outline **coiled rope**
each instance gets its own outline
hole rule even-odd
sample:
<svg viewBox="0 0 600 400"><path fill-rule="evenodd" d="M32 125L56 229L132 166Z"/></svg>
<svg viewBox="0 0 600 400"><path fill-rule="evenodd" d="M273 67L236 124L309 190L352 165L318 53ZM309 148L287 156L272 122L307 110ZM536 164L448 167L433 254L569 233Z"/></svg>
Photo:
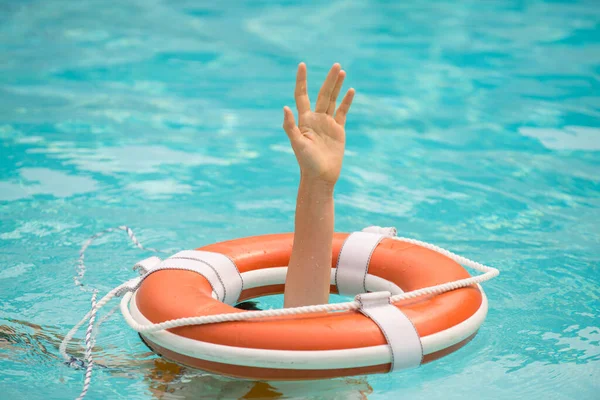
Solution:
<svg viewBox="0 0 600 400"><path fill-rule="evenodd" d="M91 309L86 315L65 337L59 347L59 352L65 361L66 364L72 367L85 367L86 369L83 388L76 400L83 400L87 393L91 382L93 363L92 351L100 325L110 317L118 307L118 305L110 311L101 319L95 328L94 325L97 311L120 292L114 290L105 295L101 301L96 303L98 290L87 288L82 281L86 273L85 258L85 253L89 246L97 239L108 233L120 230L126 232L129 237L136 247L145 250L157 253L166 253L165 251L143 246L136 237L132 229L124 225L109 228L97 233L89 238L82 246L79 252L79 256L76 270L76 274L73 278L76 286L85 292L92 292ZM68 354L66 350L68 344L72 339L75 334L87 319L89 320L85 338L85 355L83 360Z"/></svg>

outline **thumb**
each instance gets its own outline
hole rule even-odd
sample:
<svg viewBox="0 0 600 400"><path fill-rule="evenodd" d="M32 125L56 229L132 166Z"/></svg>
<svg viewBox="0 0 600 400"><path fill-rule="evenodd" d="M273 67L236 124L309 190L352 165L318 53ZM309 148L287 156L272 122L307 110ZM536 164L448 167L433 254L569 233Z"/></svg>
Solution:
<svg viewBox="0 0 600 400"><path fill-rule="evenodd" d="M295 140L301 133L296 125L293 113L289 107L285 106L283 110L284 112L284 117L283 128L286 133L291 141Z"/></svg>

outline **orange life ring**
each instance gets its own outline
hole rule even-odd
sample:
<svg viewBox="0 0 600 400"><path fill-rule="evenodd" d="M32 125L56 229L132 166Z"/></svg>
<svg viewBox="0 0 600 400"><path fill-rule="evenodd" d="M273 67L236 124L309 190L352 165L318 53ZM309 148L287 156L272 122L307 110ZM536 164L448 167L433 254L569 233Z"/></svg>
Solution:
<svg viewBox="0 0 600 400"><path fill-rule="evenodd" d="M280 352L287 354L309 354L336 350L356 352L366 349L378 349L386 345L386 338L375 322L357 310L263 318L256 320L180 327L164 331L162 336L152 333L142 334L148 345L163 357L185 365L220 374L255 380L287 380L318 379L389 372L390 361L376 361L364 351L365 359L359 362L334 363L330 366L306 366L298 368L294 362L264 364L259 360L255 363L238 363L223 359L210 352L186 351L186 346L197 343L218 348L232 348L253 350L257 354ZM394 303L411 321L422 342L424 364L451 353L462 347L474 337L487 312L487 301L480 286L473 285L433 296L425 296ZM212 297L213 288L204 276L188 270L158 270L147 277L135 293L130 306L131 313L139 323L157 323L186 317L245 312ZM421 246L386 237L377 245L370 258L369 273L409 291L470 277L461 265L440 253ZM233 261L242 275L286 266L290 258L293 234L275 234L238 239L209 245L197 250L223 254ZM270 283L263 286L242 289L239 302L261 296L284 293L284 282ZM336 233L333 239L333 268L348 234ZM337 293L337 286L331 285L331 293ZM173 340L162 340L168 334ZM182 344L174 344L174 340L180 340Z"/></svg>

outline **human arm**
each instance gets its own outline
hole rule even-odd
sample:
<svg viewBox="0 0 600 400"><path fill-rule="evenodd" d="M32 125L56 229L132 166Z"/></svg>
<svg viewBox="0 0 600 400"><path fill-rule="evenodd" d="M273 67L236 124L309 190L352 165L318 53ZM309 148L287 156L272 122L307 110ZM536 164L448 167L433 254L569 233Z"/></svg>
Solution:
<svg viewBox="0 0 600 400"><path fill-rule="evenodd" d="M296 207L294 241L286 279L284 298L284 307L292 307L327 303L329 295L330 275L332 256L332 243L334 224L334 214L333 191L341 170L345 144L345 126L346 117L354 96L354 89L348 90L336 112L336 99L341 89L345 76L339 64L334 64L320 90L314 112L310 108L310 103L307 93L306 66L301 62L297 72L295 96L298 113L298 126L289 107L284 107L284 129L289 138L300 168L301 176Z"/></svg>

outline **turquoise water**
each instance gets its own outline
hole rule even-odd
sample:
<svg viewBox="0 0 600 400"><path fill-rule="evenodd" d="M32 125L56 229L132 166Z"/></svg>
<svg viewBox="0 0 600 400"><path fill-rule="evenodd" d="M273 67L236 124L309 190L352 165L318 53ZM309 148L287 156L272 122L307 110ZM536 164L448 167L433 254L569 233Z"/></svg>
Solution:
<svg viewBox="0 0 600 400"><path fill-rule="evenodd" d="M195 1L1 1L0 5L0 398L57 399L77 397L82 386L84 372L64 367L56 349L61 339L89 308L90 296L73 286L78 249L89 236L110 226L129 225L145 245L174 251L238 237L292 230L298 170L281 125L283 105L293 105L294 67L303 59L308 65L312 101L330 64L338 60L348 72L347 82L358 91L347 125L347 155L336 193L336 231L353 231L369 225L396 226L401 234L428 241L502 270L500 277L484 285L492 309L478 336L459 352L416 370L344 381L282 385L262 390L289 398L316 399L476 398L497 399L596 399L600 390L600 8L595 1L451 1L387 2L382 1L226 2L213 6ZM100 328L96 359L107 368L96 368L88 399L240 398L251 390L249 384L182 369L154 357L117 314ZM87 253L87 284L104 292L133 276L131 265L149 254L134 248L121 232L100 239ZM267 299L264 306L276 306L281 299Z"/></svg>

